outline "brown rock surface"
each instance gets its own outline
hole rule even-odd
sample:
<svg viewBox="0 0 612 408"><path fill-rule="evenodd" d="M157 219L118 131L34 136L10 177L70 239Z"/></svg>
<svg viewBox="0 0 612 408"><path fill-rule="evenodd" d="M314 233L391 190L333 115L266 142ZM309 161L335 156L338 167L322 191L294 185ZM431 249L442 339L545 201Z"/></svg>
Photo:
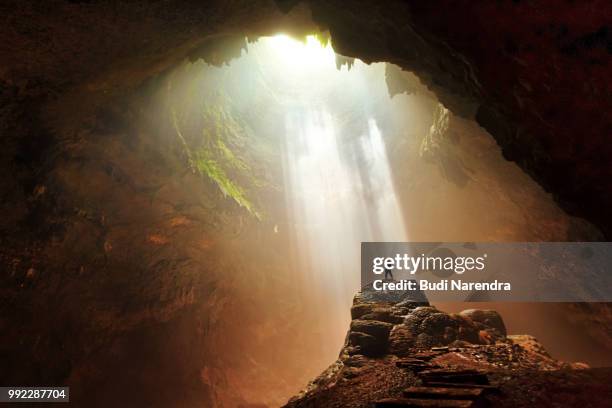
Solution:
<svg viewBox="0 0 612 408"><path fill-rule="evenodd" d="M535 381L556 384L565 376L576 387L601 389L606 395L612 392L608 381L612 376L612 371L591 371L580 363L569 364L553 359L533 336L525 335L506 336L504 321L494 310L469 309L457 315L448 314L428 305L408 309L404 321L393 325L383 322L352 320L348 342L343 349L338 360L302 392L287 403L286 408L313 407L349 407L353 408L405 406L479 406L495 401L494 406L530 406L528 402L544 398L545 390L538 390L531 396L523 394L530 381L527 373L538 373ZM355 330L365 331L381 336L388 334L389 348L378 348L376 354L362 355L352 346L366 338L374 344L374 337ZM460 327L468 327L474 334L475 326L491 335L484 342L480 337L464 336L476 341L455 340L449 345L452 336L456 337ZM355 296L353 310L377 308L377 302L368 294ZM604 406L580 391L568 406L581 406L576 402L584 399L597 406ZM394 307L385 300L384 308ZM513 390L508 384L521 384Z"/></svg>

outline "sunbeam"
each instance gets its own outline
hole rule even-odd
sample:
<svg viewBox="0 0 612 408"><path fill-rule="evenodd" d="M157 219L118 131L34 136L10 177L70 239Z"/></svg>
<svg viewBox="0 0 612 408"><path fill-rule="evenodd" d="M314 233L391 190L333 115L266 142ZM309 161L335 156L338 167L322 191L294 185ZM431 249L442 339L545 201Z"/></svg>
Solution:
<svg viewBox="0 0 612 408"><path fill-rule="evenodd" d="M377 69L358 62L352 70L336 68L333 51L329 45L323 47L315 38L309 37L304 44L281 35L260 41L255 47L260 55L276 55L277 65L268 73L271 86L281 86L285 92L284 107L283 169L286 201L296 264L302 286L309 291L320 316L329 316L319 321L323 333L339 332L337 338L341 338L343 329L337 322L347 320L346 312L353 296L359 289L359 276L360 243L364 241L403 241L407 239L402 212L395 190L386 150L384 136L369 106L374 92L369 92L374 86L384 86L384 83L368 83L368 74ZM359 117L351 120L359 126L346 126L346 109L359 105ZM319 84L315 87L306 87L296 76L305 76ZM282 85L286 79L291 82L294 91L290 93ZM329 339L321 338L322 346L330 344ZM329 103L333 98L340 99L342 103ZM299 90L294 87L301 83L304 87ZM296 71L294 65L301 67Z"/></svg>

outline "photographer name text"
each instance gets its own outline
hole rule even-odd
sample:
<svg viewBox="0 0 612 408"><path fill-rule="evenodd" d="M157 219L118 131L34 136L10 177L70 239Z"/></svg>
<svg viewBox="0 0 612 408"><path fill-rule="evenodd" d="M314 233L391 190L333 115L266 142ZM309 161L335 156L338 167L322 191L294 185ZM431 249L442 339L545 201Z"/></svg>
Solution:
<svg viewBox="0 0 612 408"><path fill-rule="evenodd" d="M496 280L491 282L470 282L454 279L447 279L436 282L433 282L421 279L422 280L405 280L395 281L375 280L372 284L373 288L378 291L417 291L415 290L427 291L511 291L511 284L508 282L501 282Z"/></svg>

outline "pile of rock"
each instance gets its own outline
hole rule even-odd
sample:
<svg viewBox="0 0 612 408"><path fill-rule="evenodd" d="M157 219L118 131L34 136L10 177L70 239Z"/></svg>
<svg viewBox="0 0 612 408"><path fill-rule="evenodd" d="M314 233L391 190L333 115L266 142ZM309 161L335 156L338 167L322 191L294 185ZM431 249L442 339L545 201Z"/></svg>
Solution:
<svg viewBox="0 0 612 408"><path fill-rule="evenodd" d="M588 369L586 365L578 363L568 364L552 358L535 338L525 335L508 336L501 316L496 311L471 309L458 313L446 313L433 307L419 293L407 292L382 293L363 291L355 297L351 310L352 320L347 338L338 360L308 385L306 389L289 401L285 408L308 408L322 406L333 408L445 407L450 408L464 408L486 406L492 401L507 400L509 406L514 407L516 398L523 398L524 392L514 392L514 386L503 388L506 381L515 381L531 393L535 388L529 383L533 373L555 372L564 369ZM532 399L525 402L524 406L534 406Z"/></svg>
<svg viewBox="0 0 612 408"><path fill-rule="evenodd" d="M491 344L506 338L506 330L502 318L496 311L470 309L457 314L450 314L439 310L422 300L406 299L396 303L371 298L359 293L355 298L351 311L352 320L346 343L346 351L348 355L360 354L371 358L387 354L405 356L417 350L440 346L460 347L472 344Z"/></svg>

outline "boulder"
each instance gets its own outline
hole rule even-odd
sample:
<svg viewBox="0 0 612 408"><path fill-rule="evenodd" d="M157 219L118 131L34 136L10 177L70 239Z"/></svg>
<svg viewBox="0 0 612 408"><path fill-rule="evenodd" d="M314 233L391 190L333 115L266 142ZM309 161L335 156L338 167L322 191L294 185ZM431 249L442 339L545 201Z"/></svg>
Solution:
<svg viewBox="0 0 612 408"><path fill-rule="evenodd" d="M388 344L387 339L381 339L365 333L359 332L351 332L349 335L349 343L353 348L351 354L361 354L365 356L372 357L379 356L385 354Z"/></svg>
<svg viewBox="0 0 612 408"><path fill-rule="evenodd" d="M401 314L406 314L418 307L426 307L430 306L428 301L416 301L409 299L400 302L394 305L394 308L396 308L402 312Z"/></svg>
<svg viewBox="0 0 612 408"><path fill-rule="evenodd" d="M430 306L420 306L415 308L411 311L411 312L409 316L411 316L419 320L426 317L427 316L434 313L440 313L440 311L434 307Z"/></svg>
<svg viewBox="0 0 612 408"><path fill-rule="evenodd" d="M488 344L493 343L505 334L505 329L501 320L495 318L496 311L489 314L473 313L481 322L472 320L468 315L445 313L433 307L416 307L404 318L404 325L409 328L415 339L415 347L446 346L457 341L474 344Z"/></svg>
<svg viewBox="0 0 612 408"><path fill-rule="evenodd" d="M372 311L376 306L376 304L372 303L354 303L352 307L351 308L351 318L354 319L358 319L362 317L364 315L372 312Z"/></svg>
<svg viewBox="0 0 612 408"><path fill-rule="evenodd" d="M460 312L461 316L471 319L476 325L478 329L489 331L493 329L498 332L497 335L500 336L505 337L507 333L503 320L499 313L493 310L468 309Z"/></svg>
<svg viewBox="0 0 612 408"><path fill-rule="evenodd" d="M457 334L456 332L457 341L466 343L479 344L479 339L478 330L476 326L472 320L466 317L456 314L451 314L452 318L457 322Z"/></svg>
<svg viewBox="0 0 612 408"><path fill-rule="evenodd" d="M404 318L400 315L396 314L396 311L392 308L376 308L361 316L360 319L365 320L372 320L384 322L394 324L398 324L403 322Z"/></svg>
<svg viewBox="0 0 612 408"><path fill-rule="evenodd" d="M434 340L432 336L426 333L419 333L416 337L415 343L415 347L422 349L428 349L432 347L437 345Z"/></svg>
<svg viewBox="0 0 612 408"><path fill-rule="evenodd" d="M421 331L431 335L436 338L445 338L449 336L455 337L458 324L449 314L440 312L438 313L432 313L423 319L420 325Z"/></svg>
<svg viewBox="0 0 612 408"><path fill-rule="evenodd" d="M351 332L358 332L367 334L386 341L393 326L392 324L384 322L372 320L352 320L350 327Z"/></svg>
<svg viewBox="0 0 612 408"><path fill-rule="evenodd" d="M410 354L412 349L414 345L415 340L414 336L412 332L409 328L404 325L395 325L391 331L389 337L389 353L399 356L406 356Z"/></svg>

